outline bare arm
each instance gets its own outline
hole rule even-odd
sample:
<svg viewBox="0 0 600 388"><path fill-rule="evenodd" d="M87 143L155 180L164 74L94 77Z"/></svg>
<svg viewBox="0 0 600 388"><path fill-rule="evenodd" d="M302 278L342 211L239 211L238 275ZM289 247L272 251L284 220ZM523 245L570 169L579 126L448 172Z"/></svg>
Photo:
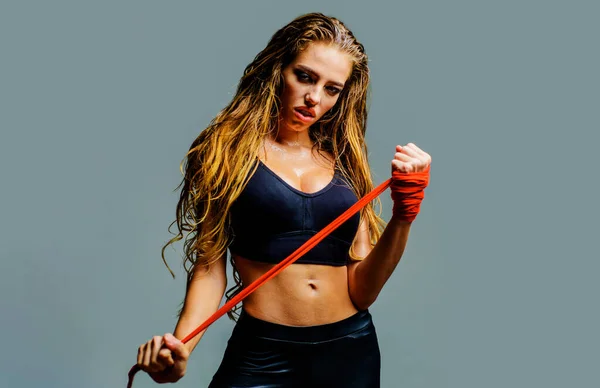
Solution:
<svg viewBox="0 0 600 388"><path fill-rule="evenodd" d="M212 265L209 271L199 269L195 271L187 289L183 309L180 317L174 332L174 336L181 340L199 326L217 310L224 295L227 283L226 272L226 253L217 262ZM202 331L188 342L185 345L191 354L205 332L206 331Z"/></svg>
<svg viewBox="0 0 600 388"><path fill-rule="evenodd" d="M374 302L401 259L408 240L410 229L410 223L392 218L386 227L380 238L373 248L371 248L367 221L363 220L354 244L354 249L357 254L365 258L361 261L354 261L348 265L349 285L350 296L355 306L360 310L365 310Z"/></svg>
<svg viewBox="0 0 600 388"><path fill-rule="evenodd" d="M399 262L404 252L410 232L411 222L401 219L401 217L393 215L381 236L373 248L371 249L369 227L366 219L362 221L354 243L354 251L360 256L365 258L361 261L355 262L348 265L349 289L350 297L357 308L362 310L366 309L374 302ZM396 171L407 173L426 171L431 162L431 156L412 143L409 143L405 146L396 146L396 152L392 161L392 174Z"/></svg>

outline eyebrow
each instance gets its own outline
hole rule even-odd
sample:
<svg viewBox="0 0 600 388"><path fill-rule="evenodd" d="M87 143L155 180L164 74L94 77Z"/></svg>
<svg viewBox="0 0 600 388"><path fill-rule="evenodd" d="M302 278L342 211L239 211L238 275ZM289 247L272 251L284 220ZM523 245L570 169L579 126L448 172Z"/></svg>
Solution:
<svg viewBox="0 0 600 388"><path fill-rule="evenodd" d="M297 65L297 67L306 72L309 73L315 77L319 78L318 74L313 70L311 68L304 65ZM339 88L344 88L345 85L346 84L335 81L330 81L335 85L341 87Z"/></svg>

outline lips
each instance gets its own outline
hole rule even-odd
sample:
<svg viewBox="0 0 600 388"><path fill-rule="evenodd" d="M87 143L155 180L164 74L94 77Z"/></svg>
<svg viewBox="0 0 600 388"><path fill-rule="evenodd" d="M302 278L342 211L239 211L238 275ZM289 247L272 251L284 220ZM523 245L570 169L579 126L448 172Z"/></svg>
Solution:
<svg viewBox="0 0 600 388"><path fill-rule="evenodd" d="M314 109L305 107L296 107L295 110L304 116L310 117L313 118L315 117L315 113Z"/></svg>

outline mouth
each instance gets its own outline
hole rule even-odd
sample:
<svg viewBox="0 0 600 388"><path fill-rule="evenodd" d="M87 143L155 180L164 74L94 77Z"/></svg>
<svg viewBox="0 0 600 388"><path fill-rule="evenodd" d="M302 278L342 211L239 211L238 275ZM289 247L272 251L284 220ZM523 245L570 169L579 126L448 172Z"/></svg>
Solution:
<svg viewBox="0 0 600 388"><path fill-rule="evenodd" d="M313 109L302 107L296 107L294 110L297 116L304 121L310 121L314 119L315 115L315 113Z"/></svg>

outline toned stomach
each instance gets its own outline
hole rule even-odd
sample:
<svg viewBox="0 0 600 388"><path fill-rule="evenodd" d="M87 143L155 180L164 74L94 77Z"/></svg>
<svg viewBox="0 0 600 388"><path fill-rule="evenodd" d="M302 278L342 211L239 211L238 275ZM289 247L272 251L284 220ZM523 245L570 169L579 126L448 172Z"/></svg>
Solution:
<svg viewBox="0 0 600 388"><path fill-rule="evenodd" d="M267 321L290 326L310 326L330 323L342 320L358 312L350 298L348 287L348 275L346 266L337 267L324 265L304 264L292 264L245 298L243 302L243 308L251 316ZM234 256L234 260L244 286L248 285L274 266L271 264L251 261L239 256Z"/></svg>

